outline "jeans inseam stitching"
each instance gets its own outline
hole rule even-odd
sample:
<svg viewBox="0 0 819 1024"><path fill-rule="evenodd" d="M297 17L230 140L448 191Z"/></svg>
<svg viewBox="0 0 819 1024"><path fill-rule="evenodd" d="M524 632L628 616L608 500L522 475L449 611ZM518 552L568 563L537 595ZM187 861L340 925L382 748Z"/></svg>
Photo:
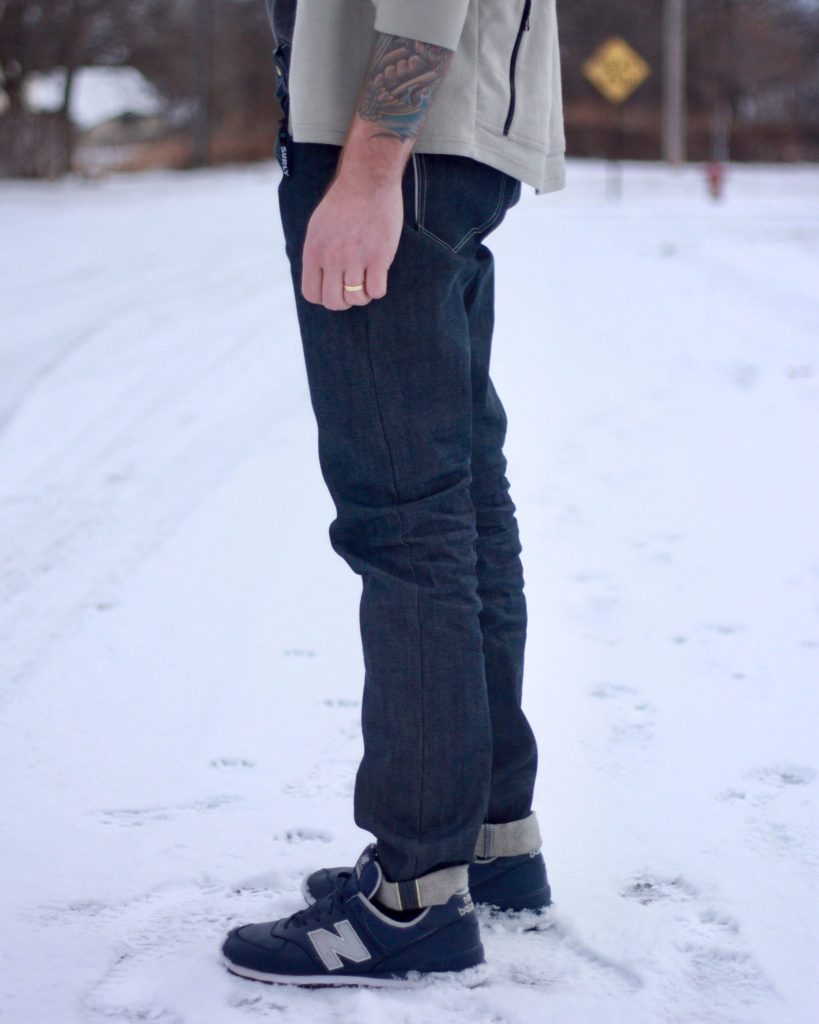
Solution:
<svg viewBox="0 0 819 1024"><path fill-rule="evenodd" d="M418 663L420 686L420 716L421 722L420 731L421 765L418 807L418 820L413 877L417 870L419 839L421 832L423 805L423 767L426 763L425 750L425 715L422 636L420 609L420 592L412 554L412 547L407 543L404 533L404 520L400 505L400 498L392 452L388 439L378 394L376 375L372 357L369 316L365 310L364 321L367 344L367 353L379 423L387 452L400 525L400 540L407 550L411 570L415 587L416 601L416 617L418 625Z"/></svg>

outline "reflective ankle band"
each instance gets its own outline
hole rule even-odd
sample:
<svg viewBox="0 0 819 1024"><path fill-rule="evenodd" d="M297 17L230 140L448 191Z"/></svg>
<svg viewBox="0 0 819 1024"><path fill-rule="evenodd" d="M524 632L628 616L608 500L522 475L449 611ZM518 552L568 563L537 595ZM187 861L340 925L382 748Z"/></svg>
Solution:
<svg viewBox="0 0 819 1024"><path fill-rule="evenodd" d="M476 845L475 854L478 859L490 859L501 856L518 856L537 852L541 847L542 841L536 815L533 811L528 817L511 822L498 824L486 823L482 825Z"/></svg>
<svg viewBox="0 0 819 1024"><path fill-rule="evenodd" d="M468 865L462 864L448 867L431 872L415 879L394 883L383 880L375 895L376 900L392 910L420 909L424 907L445 904L458 890L468 887Z"/></svg>

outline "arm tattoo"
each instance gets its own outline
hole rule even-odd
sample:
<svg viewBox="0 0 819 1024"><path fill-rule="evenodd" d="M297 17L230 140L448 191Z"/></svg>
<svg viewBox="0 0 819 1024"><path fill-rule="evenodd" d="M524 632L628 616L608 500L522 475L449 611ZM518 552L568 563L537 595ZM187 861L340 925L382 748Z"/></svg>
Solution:
<svg viewBox="0 0 819 1024"><path fill-rule="evenodd" d="M357 112L364 119L375 122L381 130L374 133L373 137L392 137L403 141L417 136L435 92L447 71L454 51L420 41L378 32L362 93L359 98Z"/></svg>

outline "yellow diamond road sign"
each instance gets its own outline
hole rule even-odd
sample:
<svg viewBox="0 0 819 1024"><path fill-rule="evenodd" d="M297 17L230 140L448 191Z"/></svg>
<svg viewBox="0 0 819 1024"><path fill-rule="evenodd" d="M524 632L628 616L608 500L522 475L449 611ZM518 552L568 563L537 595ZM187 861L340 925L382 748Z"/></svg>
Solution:
<svg viewBox="0 0 819 1024"><path fill-rule="evenodd" d="M583 65L583 73L609 101L616 104L624 101L651 73L650 67L636 51L623 39L615 36L608 39L599 47Z"/></svg>

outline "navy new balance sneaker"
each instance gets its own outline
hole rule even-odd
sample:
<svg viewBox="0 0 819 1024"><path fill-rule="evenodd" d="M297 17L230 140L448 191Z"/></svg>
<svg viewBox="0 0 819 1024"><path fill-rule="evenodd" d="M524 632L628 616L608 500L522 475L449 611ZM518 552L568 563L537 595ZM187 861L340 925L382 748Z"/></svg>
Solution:
<svg viewBox="0 0 819 1024"><path fill-rule="evenodd" d="M544 860L540 852L475 860L469 866L469 889L475 903L492 906L502 911L539 910L551 905L551 892ZM308 902L322 899L351 876L353 869L348 867L318 869L308 876L303 883L303 894Z"/></svg>
<svg viewBox="0 0 819 1024"><path fill-rule="evenodd" d="M388 916L373 899L384 878L372 843L340 882L309 907L280 920L234 928L228 935L221 949L226 967L235 974L260 981L311 986L340 985L386 986L418 983L427 976L451 976L470 986L483 980L484 953L472 899L467 888L459 891L444 904L426 907L410 916Z"/></svg>

